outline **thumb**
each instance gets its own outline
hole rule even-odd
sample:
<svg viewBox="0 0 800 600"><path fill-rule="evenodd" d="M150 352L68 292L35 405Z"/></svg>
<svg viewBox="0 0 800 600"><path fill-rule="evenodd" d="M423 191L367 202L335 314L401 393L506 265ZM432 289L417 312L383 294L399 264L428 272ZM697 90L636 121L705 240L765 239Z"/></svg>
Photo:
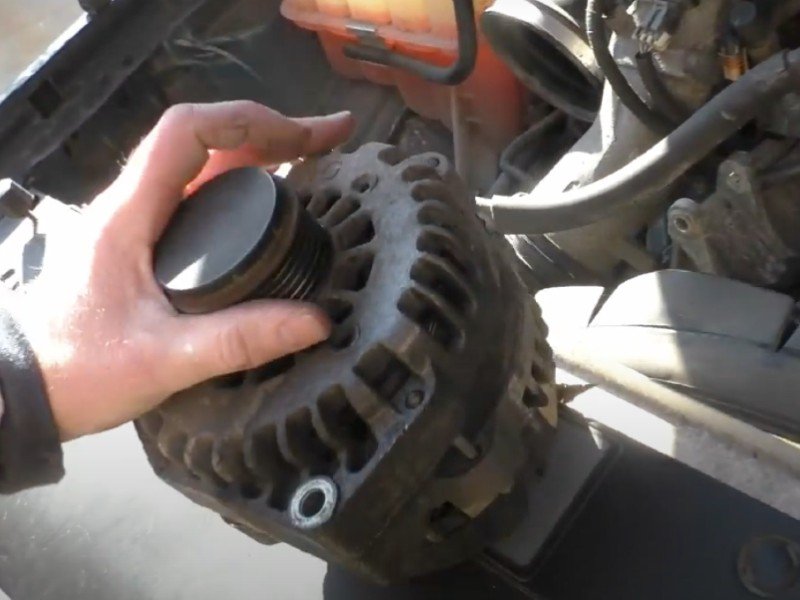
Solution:
<svg viewBox="0 0 800 600"><path fill-rule="evenodd" d="M176 334L172 336L173 342L170 381L176 391L216 376L254 368L288 354L302 350L327 338L330 332L330 326L327 318L321 310L313 305L287 301L255 301L206 315L196 316L179 316Z"/></svg>

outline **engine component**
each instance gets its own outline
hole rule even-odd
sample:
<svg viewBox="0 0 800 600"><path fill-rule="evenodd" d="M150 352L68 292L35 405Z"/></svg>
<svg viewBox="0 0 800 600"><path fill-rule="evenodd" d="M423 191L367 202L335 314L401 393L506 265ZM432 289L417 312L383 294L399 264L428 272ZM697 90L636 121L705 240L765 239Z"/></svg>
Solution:
<svg viewBox="0 0 800 600"><path fill-rule="evenodd" d="M800 78L800 49L781 53L755 67L693 114L686 122L643 155L633 160L617 172L587 186L546 200L523 194L510 198L497 197L479 202L481 208L500 230L510 233L544 233L569 229L593 223L611 215L617 210L633 204L649 191L663 188L755 117L759 110L791 90Z"/></svg>
<svg viewBox="0 0 800 600"><path fill-rule="evenodd" d="M582 28L586 0L496 0L482 15L482 29L492 46L523 82L539 96L574 117L584 121L594 121L600 103L602 76Z"/></svg>
<svg viewBox="0 0 800 600"><path fill-rule="evenodd" d="M161 408L140 419L136 425L151 463L162 478L195 501L218 512L238 528L264 543L281 540L381 581L404 579L451 565L479 552L492 537L502 535L525 511L514 481L526 463L543 465L555 422L554 368L539 312L515 271L512 254L502 238L489 235L474 214L471 196L441 155L428 153L406 158L393 146L370 144L353 153L308 161L289 176L299 198L333 240L334 256L330 275L314 295L330 314L335 328L328 343L248 372L210 381L176 395Z"/></svg>
<svg viewBox="0 0 800 600"><path fill-rule="evenodd" d="M728 22L732 31L740 42L746 46L747 53L754 62L760 62L776 52L780 47L775 25L776 17L780 17L776 10L777 5L762 3L757 4L749 0L734 0L731 5L728 16Z"/></svg>
<svg viewBox="0 0 800 600"><path fill-rule="evenodd" d="M680 124L689 116L690 112L672 93L666 86L658 70L653 52L639 52L636 56L637 69L643 85L646 90L654 109L669 120L671 124Z"/></svg>
<svg viewBox="0 0 800 600"><path fill-rule="evenodd" d="M517 138L505 149L500 158L500 166L503 172L522 183L533 180L531 176L513 163L518 155L532 146L537 146L554 129L563 124L565 115L559 111L553 111L543 117Z"/></svg>
<svg viewBox="0 0 800 600"><path fill-rule="evenodd" d="M617 205L603 203L609 210L582 223L562 223L560 227L545 226L543 212L552 199L575 195L623 168L657 143L657 134L632 115L628 102L622 102L612 86L607 86L597 118L587 134L565 153L559 148L560 159L546 175L537 169L539 158L555 151L552 146L539 143L518 152L515 173L532 175L501 178L488 197L514 203L510 197L515 191L520 202L538 215L526 233L509 237L522 260L531 268L526 278L537 288L581 282L613 283L626 274L645 272L666 264L661 247L644 249L645 230L678 194L708 194L708 189L695 189L706 182L698 180L698 167L689 177L679 176L645 188L616 190ZM637 37L637 24L648 20L641 18L652 7L641 1L626 12L616 3L609 4L605 21L596 2L597 31L606 36L601 45L614 65L611 76L617 71L649 110L667 124L661 132L682 123L724 83L719 52L720 37L735 26L748 28L747 20L728 3L714 1L676 5L664 31L671 31L666 50L644 51ZM759 105L759 126L774 131L792 130L792 120L777 101ZM793 13L786 8L776 15L770 7L759 7L759 22L767 21L774 41L776 27ZM518 213L509 231L524 231ZM758 63L748 42L747 51L753 65ZM749 35L760 48L770 46ZM750 128L736 138L752 136ZM545 235L531 232L549 230ZM617 34L609 40L610 30Z"/></svg>
<svg viewBox="0 0 800 600"><path fill-rule="evenodd" d="M726 80L731 81L736 81L744 75L749 68L749 63L746 51L735 39L728 39L723 45L720 51L723 73Z"/></svg>
<svg viewBox="0 0 800 600"><path fill-rule="evenodd" d="M781 180L775 176L779 170L765 171L759 160L781 149L785 144L766 142L752 153L738 153L720 164L716 192L701 202L686 198L676 201L668 211L669 233L674 243L690 258L692 268L701 272L722 275L760 286L786 290L795 286L800 274L800 224L796 209L796 180L789 178Z"/></svg>
<svg viewBox="0 0 800 600"><path fill-rule="evenodd" d="M346 46L344 52L348 58L367 61L374 63L402 69L432 82L448 85L457 85L463 83L473 71L476 62L478 43L473 0L453 0L453 4L458 35L458 47L456 60L445 68L392 52L388 48L372 45L368 43Z"/></svg>
<svg viewBox="0 0 800 600"><path fill-rule="evenodd" d="M628 10L628 14L632 16L635 27L633 36L645 51L662 51L666 49L685 11L687 3L683 0L634 0Z"/></svg>
<svg viewBox="0 0 800 600"><path fill-rule="evenodd" d="M679 415L688 422L698 427L708 435L718 436L732 444L742 444L747 454L753 454L796 476L800 476L800 455L794 447L754 426L725 414L700 402L688 395L658 383L622 363L608 359L605 351L591 351L592 345L584 343L580 338L563 340L555 337L554 346L559 365L576 374L586 381L592 382L640 405L649 406Z"/></svg>
<svg viewBox="0 0 800 600"><path fill-rule="evenodd" d="M771 106L766 108L764 114L760 115L759 124L765 131L786 137L796 139L800 138L800 94L792 92L786 95Z"/></svg>
<svg viewBox="0 0 800 600"><path fill-rule="evenodd" d="M494 53L486 41L478 37L475 60L471 60L472 49L468 46L472 32L464 33L467 0L458 0L458 21L452 0L422 0L418 2L392 2L385 0L345 0L338 2L307 2L303 0L282 0L281 11L282 15L299 26L316 32L331 66L344 76L396 87L408 107L423 117L441 121L459 137L459 155L469 158L457 167L472 188L487 189L497 176L497 160L502 150L523 128L523 89L512 72ZM433 82L408 71L408 67L418 70L422 67L427 78L448 78L453 82L451 70L463 72L467 65L474 65L470 75L459 85L451 86ZM469 13L480 14L490 0L473 0ZM354 49L356 56L367 60L352 59ZM459 39L468 43L467 47L460 45Z"/></svg>
<svg viewBox="0 0 800 600"><path fill-rule="evenodd" d="M651 217L655 203L668 201L667 190L663 190L639 206L616 214L612 218L581 228L544 235L513 235L509 238L519 257L529 268L525 270L526 279L530 280L532 289L579 283L611 283L613 274L619 272L620 263L629 263L630 257L625 247L632 247L637 232ZM536 184L531 193L537 197L560 195L564 190L588 184L623 167L631 157L642 152L657 140L650 131L618 102L612 94L606 93L598 118L585 134L556 162ZM633 266L637 271L652 270L651 258L647 267L639 261ZM498 190L497 194L501 194L506 190Z"/></svg>
<svg viewBox="0 0 800 600"><path fill-rule="evenodd" d="M229 171L206 184L182 204L158 246L155 257L155 274L170 300L179 310L189 313L211 312L254 297L308 299L327 275L332 256L332 245L329 234L319 226L285 187L256 167Z"/></svg>
<svg viewBox="0 0 800 600"><path fill-rule="evenodd" d="M586 15L586 32L596 60L608 84L623 105L654 133L664 135L672 130L672 124L665 118L654 111L638 94L621 71L609 47L609 40L604 19L608 3L604 0L587 0Z"/></svg>
<svg viewBox="0 0 800 600"><path fill-rule="evenodd" d="M629 367L651 378L687 392L698 399L759 427L800 442L800 404L796 395L800 381L800 332L797 328L795 300L790 296L717 276L678 270L663 270L638 276L624 282L610 293L598 288L573 287L545 290L537 295L553 330L551 337L555 350L580 351ZM560 318L553 309L566 303L575 308L568 319ZM783 444L793 457L794 470L800 467L797 450Z"/></svg>
<svg viewBox="0 0 800 600"><path fill-rule="evenodd" d="M640 232L670 200L669 187L662 186L643 193L632 203L610 213L608 217L588 225L540 235L509 235L520 259L529 267L524 276L533 289L579 283L611 283L624 273L646 272L658 267L657 257L644 249ZM721 79L717 40L706 33L722 18L725 3L711 0L690 8L671 39L668 50L656 54L640 52L639 44L630 39L634 32L634 24L625 11L615 10L603 25L616 33L610 51L640 97L649 96L653 106L672 122L680 123L699 105L705 102L713 88ZM516 166L532 176L527 178L503 176L488 196L496 197L522 192L537 200L558 197L602 179L627 165L633 158L645 152L658 141L657 135L632 114L607 84L599 112L591 127L571 148L552 144L545 138L516 153Z"/></svg>

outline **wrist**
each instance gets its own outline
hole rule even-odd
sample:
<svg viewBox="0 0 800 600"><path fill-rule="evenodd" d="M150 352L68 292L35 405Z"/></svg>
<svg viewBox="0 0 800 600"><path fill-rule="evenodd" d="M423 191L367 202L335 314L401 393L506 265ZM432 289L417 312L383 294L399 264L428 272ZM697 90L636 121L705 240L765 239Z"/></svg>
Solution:
<svg viewBox="0 0 800 600"><path fill-rule="evenodd" d="M13 317L15 325L29 348L34 358L51 413L61 441L67 441L81 436L70 423L72 419L61 392L59 382L63 378L61 374L62 368L72 351L66 347L46 316L48 312L40 309L37 298L38 294L32 293L35 288L31 288L29 293L14 294L13 298L5 304Z"/></svg>
<svg viewBox="0 0 800 600"><path fill-rule="evenodd" d="M32 348L19 323L8 310L0 310L0 386L4 402L4 413L0 422L0 491L13 492L26 488L58 481L63 475L60 433L55 421L44 380Z"/></svg>

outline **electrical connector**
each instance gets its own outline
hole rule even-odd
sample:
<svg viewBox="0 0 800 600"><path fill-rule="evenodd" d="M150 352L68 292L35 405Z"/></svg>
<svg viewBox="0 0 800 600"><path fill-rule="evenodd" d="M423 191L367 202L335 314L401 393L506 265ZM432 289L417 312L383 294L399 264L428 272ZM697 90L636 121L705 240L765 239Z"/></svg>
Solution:
<svg viewBox="0 0 800 600"><path fill-rule="evenodd" d="M681 20L687 5L683 0L635 0L630 6L627 11L634 21L635 27L633 37L639 41L643 51L662 51L667 48L671 39Z"/></svg>

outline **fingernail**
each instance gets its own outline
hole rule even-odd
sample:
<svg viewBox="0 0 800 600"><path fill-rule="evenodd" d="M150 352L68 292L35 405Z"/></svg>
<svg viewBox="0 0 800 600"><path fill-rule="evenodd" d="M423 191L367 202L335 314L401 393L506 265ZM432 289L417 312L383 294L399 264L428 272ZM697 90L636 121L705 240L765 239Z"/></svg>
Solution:
<svg viewBox="0 0 800 600"><path fill-rule="evenodd" d="M333 119L352 118L353 116L351 111L347 110L343 110L338 112L327 115L327 118Z"/></svg>
<svg viewBox="0 0 800 600"><path fill-rule="evenodd" d="M287 319L279 325L278 334L287 347L287 349L294 350L299 350L317 343L327 338L330 333L330 326L326 317L317 311L310 311Z"/></svg>

